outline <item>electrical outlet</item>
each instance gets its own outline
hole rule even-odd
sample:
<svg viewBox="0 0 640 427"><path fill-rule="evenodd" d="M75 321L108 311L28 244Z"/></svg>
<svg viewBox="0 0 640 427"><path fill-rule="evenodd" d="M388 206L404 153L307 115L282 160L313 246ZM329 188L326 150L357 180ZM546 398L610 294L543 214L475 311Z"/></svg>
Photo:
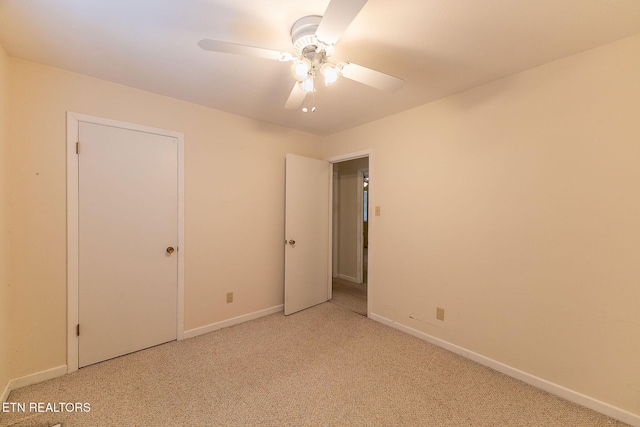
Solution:
<svg viewBox="0 0 640 427"><path fill-rule="evenodd" d="M436 319L439 320L444 321L445 312L444 308L437 307L436 310Z"/></svg>
<svg viewBox="0 0 640 427"><path fill-rule="evenodd" d="M233 292L230 292L226 294L226 302L228 303L232 303L233 301Z"/></svg>

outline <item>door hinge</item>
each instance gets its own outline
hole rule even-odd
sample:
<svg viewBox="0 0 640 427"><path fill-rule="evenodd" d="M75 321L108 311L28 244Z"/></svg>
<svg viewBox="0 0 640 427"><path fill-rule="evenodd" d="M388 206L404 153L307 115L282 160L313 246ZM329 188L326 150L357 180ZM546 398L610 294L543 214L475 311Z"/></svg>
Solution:
<svg viewBox="0 0 640 427"><path fill-rule="evenodd" d="M76 335L79 336L80 334L80 326L81 325L77 324L76 329Z"/></svg>
<svg viewBox="0 0 640 427"><path fill-rule="evenodd" d="M80 144L78 141L76 144L76 153L79 154L80 152Z"/></svg>

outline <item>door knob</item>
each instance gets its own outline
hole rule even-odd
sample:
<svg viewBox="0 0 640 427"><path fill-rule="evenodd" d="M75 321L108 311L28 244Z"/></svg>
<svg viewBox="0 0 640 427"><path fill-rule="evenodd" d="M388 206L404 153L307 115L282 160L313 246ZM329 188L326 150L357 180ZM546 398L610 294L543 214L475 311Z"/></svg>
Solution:
<svg viewBox="0 0 640 427"><path fill-rule="evenodd" d="M295 243L295 240L289 240L288 244L289 243L291 245L295 245L296 241Z"/></svg>
<svg viewBox="0 0 640 427"><path fill-rule="evenodd" d="M172 247L168 247L166 250L166 252L169 254L171 254L176 250Z"/></svg>

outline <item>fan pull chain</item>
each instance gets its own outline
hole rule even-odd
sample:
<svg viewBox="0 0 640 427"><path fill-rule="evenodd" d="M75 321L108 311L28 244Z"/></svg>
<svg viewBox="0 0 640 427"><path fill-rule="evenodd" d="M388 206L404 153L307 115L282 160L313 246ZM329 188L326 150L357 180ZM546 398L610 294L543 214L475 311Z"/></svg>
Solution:
<svg viewBox="0 0 640 427"><path fill-rule="evenodd" d="M316 79L316 75L315 70L312 77L313 79L313 85L314 89L312 93L312 107L311 111L312 113L315 112L316 108L315 107L315 95Z"/></svg>

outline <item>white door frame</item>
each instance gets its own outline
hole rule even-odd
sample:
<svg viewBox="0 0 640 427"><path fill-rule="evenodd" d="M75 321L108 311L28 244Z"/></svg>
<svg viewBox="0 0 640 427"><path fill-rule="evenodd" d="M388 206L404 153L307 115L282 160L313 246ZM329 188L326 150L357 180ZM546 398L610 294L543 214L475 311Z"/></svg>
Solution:
<svg viewBox="0 0 640 427"><path fill-rule="evenodd" d="M364 232L363 216L364 194L364 175L368 170L368 168L359 168L357 171L357 205L356 234L357 232L356 242L357 271L356 276L358 283L363 283L363 260L364 238L363 234Z"/></svg>
<svg viewBox="0 0 640 427"><path fill-rule="evenodd" d="M333 195L334 188L333 181L334 176L333 171L333 164L337 163L367 157L369 160L369 182L371 183L374 175L373 160L373 149L368 149L360 151L353 152L327 158L325 160L331 164L330 176L331 182L329 187L331 192L329 199L331 205L329 208L332 213ZM367 318L371 313L371 298L374 293L372 284L374 283L373 276L370 268L367 274ZM369 240L371 243L373 234L371 224L372 223L370 214L373 199L369 193L368 213L369 223ZM375 250L375 245L369 245L368 252L368 264L371 265L372 255ZM329 300L332 298L332 280L329 280L328 289ZM332 251L334 246L333 241L333 233L329 233L331 241L329 245L329 250ZM329 229L333 231L333 214L329 215L330 222ZM333 266L329 264L329 277L332 277ZM328 257L331 264L333 260L331 252Z"/></svg>
<svg viewBox="0 0 640 427"><path fill-rule="evenodd" d="M67 373L78 371L78 351L79 341L75 331L79 320L78 293L79 260L78 237L78 206L79 201L78 186L78 155L76 151L76 146L80 122L111 126L131 130L156 134L176 138L178 142L178 207L177 296L177 339L182 340L184 336L184 188L184 134L179 132L171 131L72 112L67 112L67 142L66 146L67 154Z"/></svg>
<svg viewBox="0 0 640 427"><path fill-rule="evenodd" d="M339 193L339 189L338 185L339 181L337 168L336 170L331 163L331 195L330 193L331 212L330 219L331 223L330 227L332 234L331 238L332 256L330 257L332 265L331 272L332 274L331 281L338 276L338 259L339 261L338 231L337 227L339 222L337 219L338 212L337 207L337 197ZM329 299L332 299L332 291L329 294ZM329 286L331 289L332 285L330 282Z"/></svg>

